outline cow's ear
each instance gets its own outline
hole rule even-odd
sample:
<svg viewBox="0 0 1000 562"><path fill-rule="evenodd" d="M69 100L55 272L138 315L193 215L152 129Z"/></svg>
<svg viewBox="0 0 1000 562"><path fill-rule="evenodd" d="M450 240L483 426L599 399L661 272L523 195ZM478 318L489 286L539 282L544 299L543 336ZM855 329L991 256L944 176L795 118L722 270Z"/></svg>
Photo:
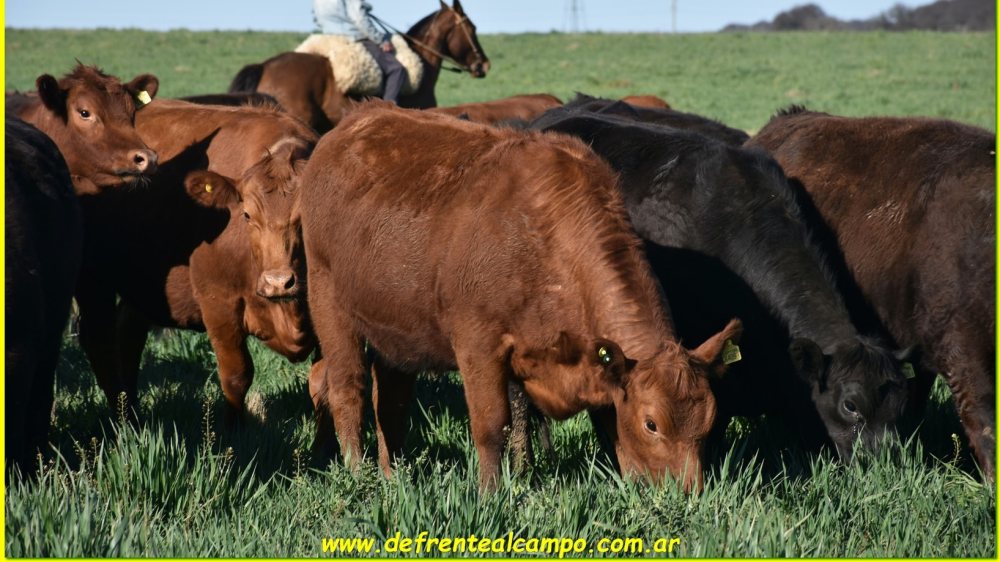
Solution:
<svg viewBox="0 0 1000 562"><path fill-rule="evenodd" d="M68 91L60 88L57 79L47 73L38 77L36 81L36 86L39 96L45 107L57 114L65 120L68 116L67 101Z"/></svg>
<svg viewBox="0 0 1000 562"><path fill-rule="evenodd" d="M232 208L240 203L240 197L233 180L206 170L192 171L185 177L185 188L190 197L203 206L223 209Z"/></svg>
<svg viewBox="0 0 1000 562"><path fill-rule="evenodd" d="M796 338L790 344L788 352L793 365L799 377L810 384L817 384L823 389L826 385L827 359L818 345L812 340L801 338Z"/></svg>
<svg viewBox="0 0 1000 562"><path fill-rule="evenodd" d="M742 359L741 353L737 345L742 335L742 322L734 317L723 330L708 339L695 349L690 352L691 356L708 367L709 376L720 377L728 370L729 365Z"/></svg>
<svg viewBox="0 0 1000 562"><path fill-rule="evenodd" d="M622 387L626 386L629 375L637 364L635 360L628 358L618 344L613 341L599 338L594 341L590 360L601 366L607 379L614 384Z"/></svg>
<svg viewBox="0 0 1000 562"><path fill-rule="evenodd" d="M128 91L141 102L140 106L148 103L154 98L158 90L158 78L151 74L143 74L136 77L125 86ZM145 91L145 96L141 93Z"/></svg>

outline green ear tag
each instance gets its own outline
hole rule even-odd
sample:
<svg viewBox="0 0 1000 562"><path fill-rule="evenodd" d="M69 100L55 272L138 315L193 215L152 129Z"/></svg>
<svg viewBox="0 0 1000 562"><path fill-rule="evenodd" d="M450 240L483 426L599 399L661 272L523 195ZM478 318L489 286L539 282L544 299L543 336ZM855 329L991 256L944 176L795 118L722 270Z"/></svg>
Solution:
<svg viewBox="0 0 1000 562"><path fill-rule="evenodd" d="M915 370L910 362L904 362L901 367L901 370L904 375L906 379L912 379L916 377Z"/></svg>
<svg viewBox="0 0 1000 562"><path fill-rule="evenodd" d="M146 90L141 90L137 95L137 100L143 105L149 104L151 102L151 98Z"/></svg>
<svg viewBox="0 0 1000 562"><path fill-rule="evenodd" d="M739 346L735 344L730 340L727 339L722 352L722 359L724 364L727 365L740 361L742 357Z"/></svg>

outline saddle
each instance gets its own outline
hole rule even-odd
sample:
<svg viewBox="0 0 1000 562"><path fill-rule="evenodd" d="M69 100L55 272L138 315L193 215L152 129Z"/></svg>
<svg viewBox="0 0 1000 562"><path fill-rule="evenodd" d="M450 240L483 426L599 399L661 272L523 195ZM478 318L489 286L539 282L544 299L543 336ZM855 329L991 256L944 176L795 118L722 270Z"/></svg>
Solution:
<svg viewBox="0 0 1000 562"><path fill-rule="evenodd" d="M331 61L331 65L338 89L346 95L369 96L376 96L380 94L383 78L381 70L374 58L361 43L344 36L332 35L312 34L295 49L295 52L315 54L327 57ZM416 92L422 79L423 67L422 60L399 34L392 35L392 43L396 50L395 55L406 71L407 79L402 91L403 94L411 94Z"/></svg>

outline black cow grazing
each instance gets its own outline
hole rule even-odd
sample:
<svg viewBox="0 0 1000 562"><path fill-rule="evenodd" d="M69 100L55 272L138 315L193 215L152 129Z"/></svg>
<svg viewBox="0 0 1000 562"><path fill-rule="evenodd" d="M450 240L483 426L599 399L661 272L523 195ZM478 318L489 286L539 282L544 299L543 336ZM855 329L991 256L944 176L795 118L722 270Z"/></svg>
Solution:
<svg viewBox="0 0 1000 562"><path fill-rule="evenodd" d="M5 168L5 242L6 260L5 287L7 332L5 346L5 451L8 473L14 468L30 474L37 454L45 449L53 400L54 372L81 259L82 227L79 207L67 166L55 144L39 130L8 113L5 128L6 155Z"/></svg>
<svg viewBox="0 0 1000 562"><path fill-rule="evenodd" d="M787 182L779 166L763 152L734 147L695 133L628 121L612 116L558 109L541 118L545 130L568 133L584 140L620 174L626 206L635 230L650 246L649 256L665 290L682 338L695 340L714 314L738 314L745 319L744 359L724 379L713 384L719 408L718 424L735 415L780 414L800 428L819 427L817 414L842 458L850 459L857 437L873 448L886 431L892 431L905 403L906 389L901 360L874 339L860 335L832 281L825 258L813 242L799 209L798 195ZM754 313L754 300L780 323L769 322L763 311Z"/></svg>
<svg viewBox="0 0 1000 562"><path fill-rule="evenodd" d="M996 413L995 408L995 134L979 128L941 119L876 117L844 118L794 107L775 116L749 144L769 149L793 182L801 182L842 249L843 256L860 289L860 298L870 302L893 338L902 345L918 345L922 351L913 403L923 406L936 373L943 373L954 395L959 415L978 462L988 479L994 477Z"/></svg>
<svg viewBox="0 0 1000 562"><path fill-rule="evenodd" d="M622 101L599 98L577 93L576 97L562 106L568 110L583 111L596 113L614 115L636 121L667 126L699 133L708 137L733 145L741 145L750 138L744 131L729 127L719 122L699 115L668 109L637 106ZM545 118L541 117L536 122L538 126L544 126ZM549 118L557 118L558 113L554 113Z"/></svg>

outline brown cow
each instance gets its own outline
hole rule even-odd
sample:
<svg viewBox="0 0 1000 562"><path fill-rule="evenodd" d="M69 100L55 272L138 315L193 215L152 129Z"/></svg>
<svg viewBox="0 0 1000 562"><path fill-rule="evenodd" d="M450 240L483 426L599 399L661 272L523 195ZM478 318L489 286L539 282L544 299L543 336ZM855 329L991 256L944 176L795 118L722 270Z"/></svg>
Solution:
<svg viewBox="0 0 1000 562"><path fill-rule="evenodd" d="M844 118L793 107L775 116L749 144L770 149L791 180L801 182L839 243L847 265L862 294L900 345L920 345L922 354L914 402L923 405L935 373L942 373L951 387L962 422L979 463L988 478L994 477L995 433L995 333L994 302L995 280L995 135L989 131L946 120L923 118Z"/></svg>
<svg viewBox="0 0 1000 562"><path fill-rule="evenodd" d="M632 95L621 98L621 101L634 106L658 109L671 109L671 107L664 99L651 95Z"/></svg>
<svg viewBox="0 0 1000 562"><path fill-rule="evenodd" d="M58 80L46 73L36 79L37 93L7 95L7 105L17 116L41 130L55 142L67 162L77 193L93 192L97 186L114 187L131 183L156 171L158 155L144 144L134 129L136 110L154 97L158 88L158 78L149 74L139 75L126 85L95 67L79 64L72 72Z"/></svg>
<svg viewBox="0 0 1000 562"><path fill-rule="evenodd" d="M407 111L374 101L359 108L320 141L302 176L302 226L308 272L310 313L323 356L310 373L310 391L319 411L332 414L340 441L352 464L360 458L365 339L378 352L372 367L380 465L388 475L390 458L401 450L405 428L404 407L409 401L415 374L426 368L461 370L480 467L480 486L494 486L510 416L507 381L517 381L545 414L561 420L584 409L614 407L617 414L617 450L623 472L660 478L667 472L682 479L685 489L700 488L703 441L712 425L716 409L706 373L722 368L718 361L725 340L738 336L738 320L691 352L679 346L635 234L631 231L612 171L580 141L554 134L497 129L428 112Z"/></svg>
<svg viewBox="0 0 1000 562"><path fill-rule="evenodd" d="M453 106L432 108L427 111L443 113L457 117L466 116L470 121L492 125L499 122L513 119L528 121L533 120L549 109L561 106L563 102L556 97L548 94L525 94L484 102L460 104Z"/></svg>
<svg viewBox="0 0 1000 562"><path fill-rule="evenodd" d="M136 124L140 135L162 156L161 168L148 189L110 192L81 197L87 231L83 269L77 293L80 310L80 339L101 385L111 399L124 392L130 404L135 404L137 371L148 328L154 325L206 330L217 356L229 423L237 420L254 373L246 343L247 334L256 336L274 350L293 360L303 360L313 349L302 292L302 255L297 216L297 176L317 137L303 122L271 108L200 106L173 100L157 100L141 111ZM121 297L116 334L116 294ZM216 174L190 174L205 167Z"/></svg>

